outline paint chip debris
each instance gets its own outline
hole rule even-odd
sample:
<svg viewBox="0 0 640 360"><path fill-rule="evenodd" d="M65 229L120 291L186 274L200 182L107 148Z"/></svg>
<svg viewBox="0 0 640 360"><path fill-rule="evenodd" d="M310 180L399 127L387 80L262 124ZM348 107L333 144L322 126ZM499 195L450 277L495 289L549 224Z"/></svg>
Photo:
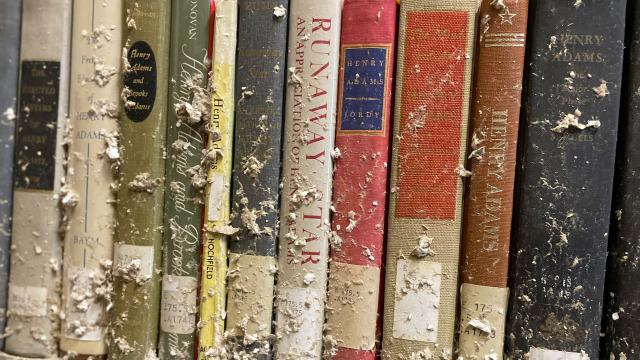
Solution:
<svg viewBox="0 0 640 360"><path fill-rule="evenodd" d="M16 119L16 115L14 109L10 107L8 107L3 113L4 117L10 122L14 121Z"/></svg>
<svg viewBox="0 0 640 360"><path fill-rule="evenodd" d="M241 229L228 225L224 225L220 226L214 226L206 229L210 232L229 236L235 234Z"/></svg>
<svg viewBox="0 0 640 360"><path fill-rule="evenodd" d="M503 0L492 0L490 4L492 7L498 10L502 10L506 8L506 5L505 5Z"/></svg>
<svg viewBox="0 0 640 360"><path fill-rule="evenodd" d="M562 119L558 120L555 127L551 129L553 131L557 133L561 133L570 128L575 128L581 130L588 128L599 128L601 125L600 121L596 119L594 120L590 120L586 123L580 123L580 118L582 115L581 110L577 109L571 114L564 114Z"/></svg>
<svg viewBox="0 0 640 360"><path fill-rule="evenodd" d="M300 85L303 83L301 78L296 74L296 68L294 67L290 67L288 68L289 76L289 80L288 82L289 84Z"/></svg>
<svg viewBox="0 0 640 360"><path fill-rule="evenodd" d="M348 214L349 223L345 229L348 232L352 232L355 228L356 227L358 222L356 219L357 214L353 211L349 211Z"/></svg>
<svg viewBox="0 0 640 360"><path fill-rule="evenodd" d="M458 176L465 178L470 177L474 174L473 173L465 168L464 166L460 164L456 169L455 172Z"/></svg>
<svg viewBox="0 0 640 360"><path fill-rule="evenodd" d="M308 274L305 274L303 281L306 286L311 285L314 281L315 283L316 278L315 274L311 273L306 273Z"/></svg>
<svg viewBox="0 0 640 360"><path fill-rule="evenodd" d="M153 193L157 187L161 186L162 180L158 178L154 179L150 179L150 173L142 173L135 176L134 180L128 183L128 188L132 191L136 192L140 192Z"/></svg>
<svg viewBox="0 0 640 360"><path fill-rule="evenodd" d="M490 324L487 323L478 319L473 319L468 322L468 325L472 327L477 329L486 334L490 334L492 330Z"/></svg>
<svg viewBox="0 0 640 360"><path fill-rule="evenodd" d="M419 236L417 241L418 243L411 253L411 255L417 258L423 258L427 256L435 256L436 254L431 248L434 238L428 237L425 233Z"/></svg>
<svg viewBox="0 0 640 360"><path fill-rule="evenodd" d="M603 80L602 80L600 85L596 87L592 88L592 89L596 95L597 98L603 98L610 94L610 93L607 86L607 82Z"/></svg>
<svg viewBox="0 0 640 360"><path fill-rule="evenodd" d="M283 5L279 5L273 8L273 16L279 21L283 20L286 16L287 14L287 10Z"/></svg>

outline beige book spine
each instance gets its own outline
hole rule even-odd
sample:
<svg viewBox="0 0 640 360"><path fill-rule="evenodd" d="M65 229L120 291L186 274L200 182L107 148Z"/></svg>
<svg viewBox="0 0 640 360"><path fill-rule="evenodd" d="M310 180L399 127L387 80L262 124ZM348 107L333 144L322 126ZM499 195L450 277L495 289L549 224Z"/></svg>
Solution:
<svg viewBox="0 0 640 360"><path fill-rule="evenodd" d="M71 53L69 114L72 127L70 134L68 184L73 192L75 207L69 209L69 226L66 232L63 271L63 307L65 314L61 329L61 349L79 354L98 355L105 354L107 350L105 340L107 319L106 306L110 299L109 273L111 269L114 219L114 196L112 188L120 159L118 144L117 120L120 96L123 8L123 0L104 2L100 0L74 1Z"/></svg>
<svg viewBox="0 0 640 360"><path fill-rule="evenodd" d="M16 142L17 165L14 185L13 232L9 289L7 337L4 350L9 354L41 358L53 355L57 352L56 338L59 326L62 244L59 233L60 211L58 204L58 195L63 174L63 134L68 102L68 81L71 16L71 0L24 0L22 23L20 99L19 103Z"/></svg>
<svg viewBox="0 0 640 360"><path fill-rule="evenodd" d="M465 169L467 132L470 109L470 99L478 2L473 0L402 0L400 10L395 117L391 169L386 262L382 356L384 360L417 359L453 359L462 217L463 177L469 175Z"/></svg>

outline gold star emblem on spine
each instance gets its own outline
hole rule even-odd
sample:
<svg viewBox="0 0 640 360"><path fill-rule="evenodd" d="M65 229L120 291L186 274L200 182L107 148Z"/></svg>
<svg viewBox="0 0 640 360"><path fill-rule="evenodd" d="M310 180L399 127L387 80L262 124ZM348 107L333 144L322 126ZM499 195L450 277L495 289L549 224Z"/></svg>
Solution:
<svg viewBox="0 0 640 360"><path fill-rule="evenodd" d="M501 23L500 24L508 23L512 25L513 18L518 14L514 13L510 13L509 9L505 7L504 11L498 15L501 19Z"/></svg>

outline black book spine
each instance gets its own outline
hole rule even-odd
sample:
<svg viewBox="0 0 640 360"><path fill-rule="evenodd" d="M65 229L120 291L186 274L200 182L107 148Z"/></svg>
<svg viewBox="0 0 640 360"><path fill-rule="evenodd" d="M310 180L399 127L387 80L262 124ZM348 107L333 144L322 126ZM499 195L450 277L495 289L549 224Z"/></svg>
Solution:
<svg viewBox="0 0 640 360"><path fill-rule="evenodd" d="M640 287L636 286L640 275L638 260L640 256L640 222L637 217L640 212L640 136L640 58L640 3L631 0L628 5L628 36L629 44L625 74L625 89L620 128L612 219L612 226L607 273L607 284L604 326L605 326L604 353L602 358L618 360L623 359L635 359L640 357L640 297Z"/></svg>
<svg viewBox="0 0 640 360"><path fill-rule="evenodd" d="M11 229L12 200L15 122L17 112L16 105L19 68L19 52L20 44L21 8L22 0L0 0L0 37L0 48L4 52L0 59L0 78L2 82L0 89L0 309L7 309L7 294ZM5 312L0 310L0 333L4 333L5 325ZM0 350L4 345L4 336L0 340Z"/></svg>
<svg viewBox="0 0 640 360"><path fill-rule="evenodd" d="M518 193L519 201L514 213L516 219L514 259L511 274L513 294L510 300L507 330L507 354L510 359L566 359L571 360L598 359L606 261L621 87L626 0L580 1L539 0L534 2L530 20L530 52L524 118L522 122ZM503 20L519 15L507 13Z"/></svg>
<svg viewBox="0 0 640 360"><path fill-rule="evenodd" d="M278 216L278 193L280 178L283 107L285 77L287 21L286 14L278 18L274 13L274 8L279 7L286 13L289 1L283 0L259 2L247 0L240 0L238 18L238 39L235 100L236 104L233 179L233 226L240 229L233 237L229 245L230 251L237 254L250 253L262 256L276 256L276 240Z"/></svg>
<svg viewBox="0 0 640 360"><path fill-rule="evenodd" d="M272 307L279 213L279 194L283 113L283 92L285 88L288 0L255 1L251 0L239 0L238 25L238 40L235 97L236 104L234 149L232 223L239 231L231 237L229 244L230 253L230 279L227 314L227 329L250 333L266 340L271 330ZM267 341L249 347L261 346L267 352L269 346ZM247 327L240 326L245 319L249 319Z"/></svg>

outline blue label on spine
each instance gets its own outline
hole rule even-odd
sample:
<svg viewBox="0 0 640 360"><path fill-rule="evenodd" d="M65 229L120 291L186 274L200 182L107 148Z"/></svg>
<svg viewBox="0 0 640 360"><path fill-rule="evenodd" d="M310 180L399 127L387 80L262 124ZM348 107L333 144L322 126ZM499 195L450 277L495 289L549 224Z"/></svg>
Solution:
<svg viewBox="0 0 640 360"><path fill-rule="evenodd" d="M339 122L339 131L349 131L383 132L383 118L385 110L385 81L387 66L388 47L373 47L343 47L342 54L343 63L341 88L342 94Z"/></svg>

